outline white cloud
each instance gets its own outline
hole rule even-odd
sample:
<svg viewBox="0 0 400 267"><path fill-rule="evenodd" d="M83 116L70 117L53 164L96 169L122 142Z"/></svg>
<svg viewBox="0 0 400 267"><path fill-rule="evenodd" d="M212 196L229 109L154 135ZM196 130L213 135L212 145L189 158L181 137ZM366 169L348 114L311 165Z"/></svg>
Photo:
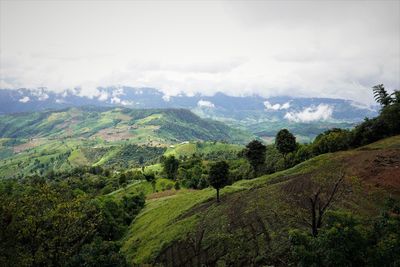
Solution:
<svg viewBox="0 0 400 267"><path fill-rule="evenodd" d="M39 97L38 95L38 100L40 101L44 101L49 98L48 94L43 93L43 95L42 93Z"/></svg>
<svg viewBox="0 0 400 267"><path fill-rule="evenodd" d="M290 102L287 102L283 104L282 105L277 103L277 104L272 105L269 101L265 101L264 104L265 108L268 110L284 110L290 108Z"/></svg>
<svg viewBox="0 0 400 267"><path fill-rule="evenodd" d="M329 105L325 104L320 104L316 107L314 106L305 108L303 111L297 112L287 112L284 117L285 118L290 121L299 122L309 122L323 120L327 120L331 118L333 111L333 107Z"/></svg>
<svg viewBox="0 0 400 267"><path fill-rule="evenodd" d="M30 101L30 98L27 96L24 97L20 99L19 98L19 102L24 103L26 103Z"/></svg>
<svg viewBox="0 0 400 267"><path fill-rule="evenodd" d="M98 100L101 101L106 101L108 98L109 97L107 92L101 92L99 96L98 95Z"/></svg>
<svg viewBox="0 0 400 267"><path fill-rule="evenodd" d="M170 97L172 96L165 94L162 96L162 98L165 102L169 102L170 101Z"/></svg>
<svg viewBox="0 0 400 267"><path fill-rule="evenodd" d="M340 1L201 1L184 3L180 1L155 2L150 1L58 1L0 1L0 46L2 50L0 57L0 88L25 88L45 87L60 92L65 89L81 88L79 95L100 98L98 87L121 85L136 87L156 87L170 97L183 92L190 94L201 93L208 96L220 90L230 95L246 95L259 94L265 97L284 95L302 97L319 96L351 99L368 104L374 103L370 87L381 82L388 88L400 88L400 54L400 1ZM29 42L25 40L42 40L39 42Z"/></svg>
<svg viewBox="0 0 400 267"><path fill-rule="evenodd" d="M122 100L121 103L122 105L127 106L132 106L135 104L131 101Z"/></svg>
<svg viewBox="0 0 400 267"><path fill-rule="evenodd" d="M198 107L203 108L214 108L215 106L212 102L204 100L199 100L197 104Z"/></svg>
<svg viewBox="0 0 400 267"><path fill-rule="evenodd" d="M111 98L110 102L113 104L120 104L121 103L121 99L119 97L115 96Z"/></svg>

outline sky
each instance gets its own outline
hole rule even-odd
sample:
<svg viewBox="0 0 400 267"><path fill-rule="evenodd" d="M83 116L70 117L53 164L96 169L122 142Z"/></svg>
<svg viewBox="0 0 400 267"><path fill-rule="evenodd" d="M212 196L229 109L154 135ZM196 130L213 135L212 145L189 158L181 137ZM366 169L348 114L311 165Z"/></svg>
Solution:
<svg viewBox="0 0 400 267"><path fill-rule="evenodd" d="M266 97L284 95L303 97L328 97L349 99L364 103L373 103L371 87L381 82L389 89L400 89L400 1L238 1L77 1L42 1L0 0L0 88L27 88L46 87L51 90L60 91L69 88L81 87L81 94L89 96L98 95L97 86L153 87L161 90L167 95L175 95L179 93L211 95L219 91L235 96L257 94Z"/></svg>

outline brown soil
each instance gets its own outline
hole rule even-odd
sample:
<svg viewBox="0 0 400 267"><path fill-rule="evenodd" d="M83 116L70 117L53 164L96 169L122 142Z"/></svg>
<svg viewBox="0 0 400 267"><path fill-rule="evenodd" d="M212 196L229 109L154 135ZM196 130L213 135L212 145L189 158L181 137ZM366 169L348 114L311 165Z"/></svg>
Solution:
<svg viewBox="0 0 400 267"><path fill-rule="evenodd" d="M127 130L117 129L111 128L107 128L101 130L93 136L95 137L99 137L106 141L111 141L109 142L116 141L124 140L134 137L134 134L133 134Z"/></svg>
<svg viewBox="0 0 400 267"><path fill-rule="evenodd" d="M345 166L347 175L351 175L359 177L362 181L370 185L400 192L400 149L390 149L386 150L381 150L359 151L354 155L343 158L343 165Z"/></svg>
<svg viewBox="0 0 400 267"><path fill-rule="evenodd" d="M43 140L39 139L32 139L26 143L15 146L13 148L14 153L19 153L24 151L35 147L43 143Z"/></svg>
<svg viewBox="0 0 400 267"><path fill-rule="evenodd" d="M146 197L147 200L154 199L156 199L169 196L175 195L177 192L176 190L172 189L171 190L167 190L163 191L150 194Z"/></svg>

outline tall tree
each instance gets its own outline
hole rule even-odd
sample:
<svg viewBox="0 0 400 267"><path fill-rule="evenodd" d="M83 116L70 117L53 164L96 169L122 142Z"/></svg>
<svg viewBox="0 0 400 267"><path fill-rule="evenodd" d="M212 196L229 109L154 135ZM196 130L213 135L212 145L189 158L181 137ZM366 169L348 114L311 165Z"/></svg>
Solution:
<svg viewBox="0 0 400 267"><path fill-rule="evenodd" d="M244 154L247 159L252 167L256 176L259 172L259 167L263 164L264 164L266 157L266 146L258 140L254 140L247 144L245 149Z"/></svg>
<svg viewBox="0 0 400 267"><path fill-rule="evenodd" d="M286 157L288 153L295 151L297 146L296 144L296 140L295 136L286 129L282 129L277 133L275 141L275 145L278 150L283 156L286 163Z"/></svg>
<svg viewBox="0 0 400 267"><path fill-rule="evenodd" d="M173 156L168 156L170 157L166 157L163 162L163 167L164 171L166 174L168 179L170 179L175 180L179 166L179 160L177 159Z"/></svg>
<svg viewBox="0 0 400 267"><path fill-rule="evenodd" d="M228 185L229 181L229 166L227 162L223 161L220 161L211 166L209 173L209 184L217 190L217 202L220 202L219 195L219 190L225 186Z"/></svg>
<svg viewBox="0 0 400 267"><path fill-rule="evenodd" d="M373 89L374 99L383 107L389 106L392 101L393 100L389 94L384 87L384 85L382 84L377 85L373 86Z"/></svg>

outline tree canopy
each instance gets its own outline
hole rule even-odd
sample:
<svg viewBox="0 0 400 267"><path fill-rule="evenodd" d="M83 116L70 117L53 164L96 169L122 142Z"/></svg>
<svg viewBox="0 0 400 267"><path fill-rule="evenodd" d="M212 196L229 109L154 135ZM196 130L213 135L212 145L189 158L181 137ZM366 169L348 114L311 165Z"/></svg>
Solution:
<svg viewBox="0 0 400 267"><path fill-rule="evenodd" d="M276 136L275 143L276 147L282 155L286 158L287 154L296 150L296 140L295 136L286 129L283 129L278 132Z"/></svg>
<svg viewBox="0 0 400 267"><path fill-rule="evenodd" d="M209 175L209 184L217 190L217 202L219 202L219 190L225 186L228 185L229 181L229 166L227 162L223 161L219 161L211 166L210 168Z"/></svg>
<svg viewBox="0 0 400 267"><path fill-rule="evenodd" d="M175 180L179 166L179 160L174 157L176 156L169 156L165 158L163 162L163 167L164 171L166 174L168 179Z"/></svg>
<svg viewBox="0 0 400 267"><path fill-rule="evenodd" d="M246 146L244 153L245 156L251 165L254 171L255 175L257 175L259 171L259 167L265 162L266 158L266 146L258 140L254 140L249 143Z"/></svg>

